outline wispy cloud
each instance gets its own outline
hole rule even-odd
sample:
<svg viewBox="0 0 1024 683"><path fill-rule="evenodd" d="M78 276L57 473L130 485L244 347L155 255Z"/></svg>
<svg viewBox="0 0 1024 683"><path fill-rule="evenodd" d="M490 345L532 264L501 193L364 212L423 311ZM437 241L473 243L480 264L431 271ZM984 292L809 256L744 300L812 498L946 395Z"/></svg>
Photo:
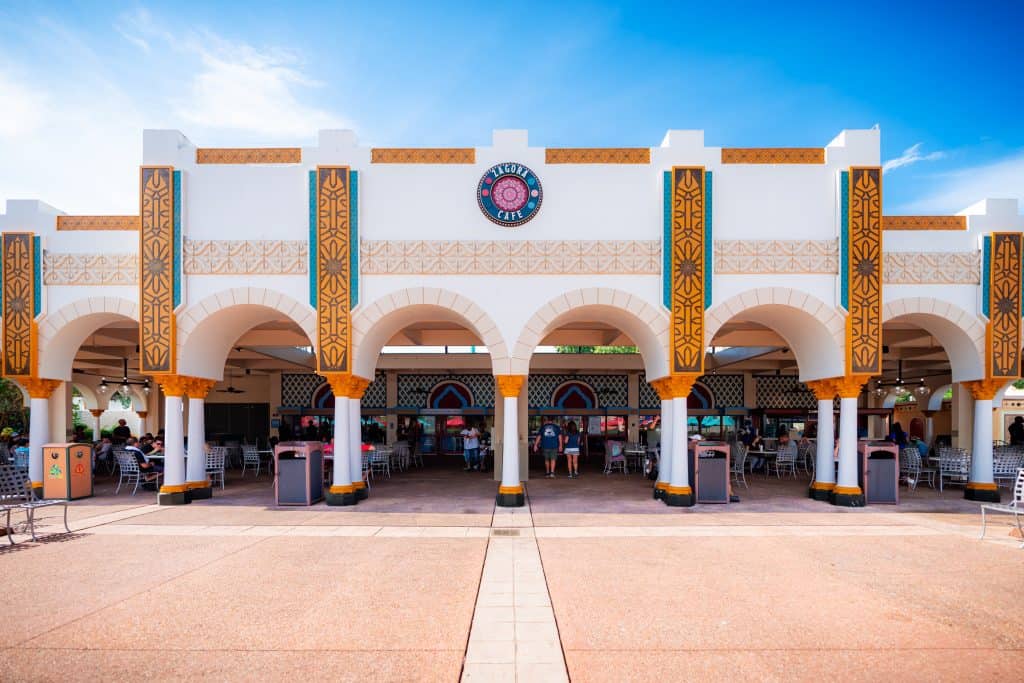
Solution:
<svg viewBox="0 0 1024 683"><path fill-rule="evenodd" d="M887 172L922 161L933 161L941 159L947 155L941 151L930 152L926 154L921 153L922 143L917 143L906 149L899 157L884 162L883 167L883 172Z"/></svg>
<svg viewBox="0 0 1024 683"><path fill-rule="evenodd" d="M900 207L900 212L931 214L953 213L961 210L981 200L989 198L1014 198L1024 202L1024 149L1009 156L988 163L965 168L950 173L936 174L929 178L930 188L925 195Z"/></svg>

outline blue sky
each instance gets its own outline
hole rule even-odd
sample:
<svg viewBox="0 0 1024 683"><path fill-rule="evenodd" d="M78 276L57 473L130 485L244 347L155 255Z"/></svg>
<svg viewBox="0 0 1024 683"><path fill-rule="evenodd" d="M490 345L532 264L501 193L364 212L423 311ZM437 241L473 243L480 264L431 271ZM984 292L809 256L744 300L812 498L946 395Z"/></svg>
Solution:
<svg viewBox="0 0 1024 683"><path fill-rule="evenodd" d="M177 1L173 3L0 3L0 199L35 197L73 213L132 213L138 208L135 188L143 128L177 128L203 146L311 145L319 128L353 127L364 144L409 146L488 145L493 128L529 128L531 144L542 146L657 146L668 128L701 128L711 146L823 146L843 128L881 127L886 174L885 209L894 213L952 213L986 196L1024 196L1024 58L1019 51L1022 3L746 3L648 4L574 3L238 3Z"/></svg>

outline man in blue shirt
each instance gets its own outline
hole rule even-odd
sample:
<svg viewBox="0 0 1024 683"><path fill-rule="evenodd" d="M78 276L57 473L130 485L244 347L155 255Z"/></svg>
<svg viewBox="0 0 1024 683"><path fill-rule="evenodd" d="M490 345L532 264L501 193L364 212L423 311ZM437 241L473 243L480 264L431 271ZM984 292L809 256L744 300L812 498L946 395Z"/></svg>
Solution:
<svg viewBox="0 0 1024 683"><path fill-rule="evenodd" d="M542 426L535 440L534 445L535 450L539 449L542 451L545 463L546 477L551 478L555 478L555 468L560 447L561 428L548 418Z"/></svg>

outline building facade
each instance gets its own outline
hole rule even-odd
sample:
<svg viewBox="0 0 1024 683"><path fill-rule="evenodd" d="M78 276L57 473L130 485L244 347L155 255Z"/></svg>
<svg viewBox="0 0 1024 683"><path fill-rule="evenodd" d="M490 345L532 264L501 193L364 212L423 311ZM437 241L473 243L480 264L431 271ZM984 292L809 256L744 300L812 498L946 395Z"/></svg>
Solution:
<svg viewBox="0 0 1024 683"><path fill-rule="evenodd" d="M731 429L742 416L788 424L813 418L819 433L839 432L838 475L829 439L819 439L817 478L809 495L838 504L861 504L856 467L857 435L882 436L886 414L909 381L917 389L922 437L936 438L936 417L952 441L973 451L968 498L999 498L992 476L993 404L1021 373L1021 217L1015 200L985 199L953 216L884 216L878 130L847 130L821 148L758 149L706 147L702 131L669 131L659 147L566 150L529 146L526 131L495 131L492 146L436 149L360 147L351 131L322 131L314 148L199 149L178 131L145 130L137 216L74 216L37 201L10 201L0 219L3 236L3 374L22 385L32 406L30 479L42 481L41 444L65 434L73 386L95 412L105 409L100 377L122 380L145 427L166 429L168 457L161 502L181 502L210 493L204 472L185 464L184 436L201 445L213 413L229 432L242 420L261 433L307 427L320 417L333 428L338 460L329 502L350 503L364 495L356 452L368 418L391 440L412 418L434 417L435 449L447 449L439 419L481 420L492 433L499 504L522 504L531 417L554 414L598 418L596 430L620 429L632 440L657 419L663 453L656 495L673 506L694 504L684 460L688 432ZM636 347L633 354L577 353L572 347ZM207 404L245 405L212 413Z"/></svg>

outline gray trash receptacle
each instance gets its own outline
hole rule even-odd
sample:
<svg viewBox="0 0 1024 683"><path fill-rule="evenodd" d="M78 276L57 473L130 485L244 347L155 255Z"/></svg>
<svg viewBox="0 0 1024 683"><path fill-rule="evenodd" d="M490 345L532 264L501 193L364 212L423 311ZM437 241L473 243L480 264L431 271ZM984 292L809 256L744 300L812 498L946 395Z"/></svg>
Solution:
<svg viewBox="0 0 1024 683"><path fill-rule="evenodd" d="M697 503L710 503L725 504L729 503L730 451L730 444L723 442L700 442L694 449L696 463L694 480Z"/></svg>

